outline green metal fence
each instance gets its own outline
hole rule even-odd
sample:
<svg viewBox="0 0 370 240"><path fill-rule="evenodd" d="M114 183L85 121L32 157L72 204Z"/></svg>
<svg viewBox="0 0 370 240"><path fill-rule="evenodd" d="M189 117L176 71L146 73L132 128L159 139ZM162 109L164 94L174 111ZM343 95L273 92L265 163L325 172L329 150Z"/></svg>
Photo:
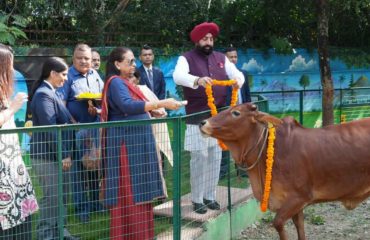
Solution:
<svg viewBox="0 0 370 240"><path fill-rule="evenodd" d="M322 111L322 90L319 89L315 90L300 90L278 91L259 92L253 93L260 97L268 100L268 112L279 117L289 116L293 116L302 124L307 127L321 127ZM334 122L337 123L348 121L370 116L370 87L360 87L362 88L340 89L334 89Z"/></svg>
<svg viewBox="0 0 370 240"><path fill-rule="evenodd" d="M40 209L38 213L32 215L32 239L49 239L39 234L44 227L47 235L47 223L42 224L41 219L45 222L52 222L55 239L61 239L69 233L82 239L112 239L112 227L111 220L116 217L108 208L94 209L88 209L88 219L83 219L77 207L75 193L81 191L87 196L82 202L92 204L96 203L96 190L93 183L97 179L101 182L101 170L108 171L113 170L108 168L88 170L86 166L76 172L80 173L81 179L73 177L75 173L71 169L63 171L62 159L69 155L72 159L72 166L83 154L78 154L80 143L76 133L90 132L89 139L84 149L91 152L92 146L115 150L114 145L99 146L101 138L100 131L111 131L117 135L106 135L106 140L111 137L109 142L113 142L120 134L133 135L138 126L157 126L157 133L161 135L162 151L168 154L160 154L158 149L151 153L161 159L159 169L167 188L167 198L153 201L152 206L154 215L152 225L155 239L202 239L205 229L210 233L209 220L218 218L223 213L227 213L228 217L225 223L223 233L218 232L211 239L230 239L234 236L231 231L235 224L231 220L237 206L246 200L248 183L248 179L235 176L238 172L232 161L226 160L228 167L228 173L226 177L217 181L217 200L221 205L221 211L208 210L206 214L198 214L193 211L190 195L190 156L188 151L184 150L186 146L184 139L186 132L186 122L209 112L186 116L142 121L132 121L69 125L12 129L0 131L0 135L17 134L24 142L30 137L40 141L32 143L38 146L34 149L29 149L27 143L22 145L22 156L31 177ZM310 94L306 91L290 92L266 92L254 97L260 110L280 116L293 115L307 126L315 125L320 117L321 103L319 90L314 94ZM370 115L368 106L367 89L337 90L335 96L336 121L346 121ZM56 157L55 161L50 161L50 156L42 156L42 146L52 145L52 152ZM278 111L281 103L286 106L288 100L292 102L288 107ZM144 152L129 152L127 153L140 157ZM47 209L46 213L54 214L42 216L42 208ZM142 144L139 136L138 141L132 143L133 148L137 144ZM78 184L84 185L82 190L75 189ZM48 197L57 203L47 202ZM130 236L122 237L122 239L130 239ZM248 221L249 216L245 216L244 220ZM131 223L123 222L124 226ZM160 143L157 137L157 145ZM148 231L147 228L140 231Z"/></svg>
<svg viewBox="0 0 370 240"><path fill-rule="evenodd" d="M99 146L107 151L115 151L114 141L124 134L128 137L132 134L143 134L136 131L141 126L157 126L157 134L162 135L158 141L162 141L162 155L158 150L148 149L161 160L159 169L167 188L167 198L153 201L153 229L141 229L141 231L153 231L156 239L189 239L201 236L204 226L209 218L214 218L223 211L231 211L232 206L227 206L230 202L222 200L230 198L231 191L226 190L231 187L244 189L249 185L246 178L237 180L235 176L235 166L229 163L231 176L218 181L217 190L221 189L217 196L218 201L222 201L221 211L215 211L209 210L204 216L194 212L190 199L189 152L184 150L184 137L186 129L186 121L192 118L197 118L208 112L188 116L142 121L131 121L52 126L10 129L1 129L0 134L4 136L16 133L22 141L32 140L28 143L22 143L22 157L27 166L28 172L31 178L40 209L37 213L32 215L32 239L61 239L70 234L81 239L112 239L112 219L117 218L109 208L93 209L94 204L98 204L93 182L98 179L101 184L102 172L114 170L106 168L89 170L85 164L82 168L74 169L81 161L85 155L84 152L91 152L93 147ZM136 145L142 144L141 140L148 136L140 135L126 149L134 149ZM72 161L72 167L63 171L63 161L70 156ZM85 211L88 216L83 218L79 203L89 204L89 209ZM102 130L106 131L106 146L100 146ZM81 133L90 133L88 138L82 140L84 148L81 153ZM145 153L141 152L128 152L127 155L136 156L138 160ZM86 196L79 202L75 195L81 192ZM265 100L256 103L263 109L266 105ZM119 239L132 239L126 231L126 236L119 237ZM13 235L14 239L21 231ZM131 225L127 222L121 223L125 225ZM82 184L79 190L75 188ZM151 171L151 167L146 170ZM140 178L140 174L136 177Z"/></svg>

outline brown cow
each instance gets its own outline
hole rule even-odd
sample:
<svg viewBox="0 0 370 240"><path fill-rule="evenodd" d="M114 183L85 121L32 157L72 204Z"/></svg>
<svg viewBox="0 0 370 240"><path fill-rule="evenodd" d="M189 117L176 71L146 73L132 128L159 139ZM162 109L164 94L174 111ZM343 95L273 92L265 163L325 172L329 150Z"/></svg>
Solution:
<svg viewBox="0 0 370 240"><path fill-rule="evenodd" d="M269 202L269 209L276 213L273 224L281 239L287 239L284 226L287 220L292 218L298 232L298 239L305 239L303 209L308 205L321 202L340 201L348 209L353 209L360 203L370 196L370 118L337 125L330 126L319 129L308 129L303 127L292 118L288 117L281 120L265 113L257 111L257 107L249 102L226 110L200 124L201 131L206 135L220 139L228 146L236 163L250 169L248 171L254 195L261 202L265 177L266 145L266 129L268 121L276 126L275 154L272 175L271 192Z"/></svg>

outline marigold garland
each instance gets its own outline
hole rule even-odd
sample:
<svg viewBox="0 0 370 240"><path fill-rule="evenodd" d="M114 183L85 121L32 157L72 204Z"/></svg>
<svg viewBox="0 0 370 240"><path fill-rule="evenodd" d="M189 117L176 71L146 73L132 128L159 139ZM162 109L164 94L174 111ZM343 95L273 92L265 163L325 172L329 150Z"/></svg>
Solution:
<svg viewBox="0 0 370 240"><path fill-rule="evenodd" d="M230 86L236 83L236 80L213 80L211 86L211 84L207 84L205 88L205 91L207 95L207 103L211 111L211 116L215 116L218 112L217 113L217 108L215 105L214 101L212 85L225 86ZM232 93L230 106L235 106L237 102L238 98L238 90L237 88L233 88ZM218 140L218 143L222 150L226 150L228 149L226 145L220 140Z"/></svg>
<svg viewBox="0 0 370 240"><path fill-rule="evenodd" d="M267 152L266 169L266 175L265 179L264 192L260 207L262 212L266 211L268 207L268 202L270 194L271 188L272 174L272 170L274 159L274 141L276 137L275 134L276 130L270 122L268 128L269 133L268 142Z"/></svg>

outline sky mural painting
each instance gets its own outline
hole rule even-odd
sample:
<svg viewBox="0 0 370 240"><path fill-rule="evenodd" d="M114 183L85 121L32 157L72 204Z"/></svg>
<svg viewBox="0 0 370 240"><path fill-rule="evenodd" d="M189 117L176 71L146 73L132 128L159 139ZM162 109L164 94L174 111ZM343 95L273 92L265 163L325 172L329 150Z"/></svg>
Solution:
<svg viewBox="0 0 370 240"><path fill-rule="evenodd" d="M321 109L321 91L308 91L311 90L321 90L321 85L318 56L316 51L310 52L304 49L295 49L294 54L288 55L281 55L275 54L273 49L267 52L263 52L252 49L238 51L238 67L248 72L251 91L256 92L285 91L308 90L305 94L305 111L309 111ZM369 77L370 73L369 69L363 68L352 67L344 61L338 58L332 58L330 62L334 87L336 89L354 87L370 87ZM173 81L172 76L178 56L167 58L161 58L158 64L164 73L166 81L167 93L167 97L181 98L181 94L179 89ZM289 110L293 111L299 109L299 104L296 100L298 94L289 93L287 94L268 94L269 102L269 109L272 111ZM173 115L184 114L183 109L172 113Z"/></svg>
<svg viewBox="0 0 370 240"><path fill-rule="evenodd" d="M25 77L19 72L20 71L15 70L15 74L14 79L15 77L14 86L14 95L19 92L24 92L28 94L28 91ZM26 117L27 103L24 103L20 109L15 115L14 119L16 123L17 127L23 127L24 125L25 119Z"/></svg>
<svg viewBox="0 0 370 240"><path fill-rule="evenodd" d="M248 72L251 91L255 92L308 90L305 92L305 101L304 111L321 110L321 98L320 91L310 92L309 90L320 90L321 86L318 57L316 51L308 51L304 49L294 49L294 53L289 55L276 54L273 49L264 52L253 49L242 49L238 51L239 58L238 67ZM362 67L356 67L358 59L356 53L347 52L345 56L330 59L333 80L335 89L353 87L366 87L370 86L369 81L370 72L368 68ZM21 51L21 56L16 56L18 65L17 69L23 73L30 77L28 83L32 83L32 79L37 79L40 71L40 64L41 58L53 55L66 57L68 63L73 49L26 49ZM158 53L156 56L156 61L155 65L161 68L164 74L166 82L166 97L173 97L177 99L182 99L182 88L175 85L172 75L179 55L162 55ZM282 111L297 110L298 105L297 98L297 94L289 93L285 94L265 94L269 100L269 107L270 111ZM112 48L98 48L104 62ZM19 76L18 84L25 90L26 82L22 74L18 72L16 76ZM170 114L172 116L185 114L184 109L182 108L177 111L171 111ZM24 108L16 116L21 122L25 115ZM142 65L137 59L137 66ZM104 71L104 64L102 65L102 71ZM352 64L348 59L354 62Z"/></svg>

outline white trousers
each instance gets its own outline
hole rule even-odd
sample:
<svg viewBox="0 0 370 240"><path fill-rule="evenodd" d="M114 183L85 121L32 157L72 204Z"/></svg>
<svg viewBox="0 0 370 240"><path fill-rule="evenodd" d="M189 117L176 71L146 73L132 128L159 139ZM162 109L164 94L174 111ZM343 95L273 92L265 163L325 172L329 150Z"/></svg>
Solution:
<svg viewBox="0 0 370 240"><path fill-rule="evenodd" d="M201 134L198 125L188 125L185 134L185 142L184 146L185 150L189 151L191 156L190 165L191 200L196 203L203 203L203 199L212 200L216 200L216 188L218 183L222 153L221 149L218 145L216 139L210 137L204 138Z"/></svg>
<svg viewBox="0 0 370 240"><path fill-rule="evenodd" d="M191 151L190 170L191 194L191 198L193 202L198 203L203 203L203 199L212 200L216 200L216 188L218 183L219 177L221 157L221 152L219 146L212 146L214 147L209 147L205 150Z"/></svg>

